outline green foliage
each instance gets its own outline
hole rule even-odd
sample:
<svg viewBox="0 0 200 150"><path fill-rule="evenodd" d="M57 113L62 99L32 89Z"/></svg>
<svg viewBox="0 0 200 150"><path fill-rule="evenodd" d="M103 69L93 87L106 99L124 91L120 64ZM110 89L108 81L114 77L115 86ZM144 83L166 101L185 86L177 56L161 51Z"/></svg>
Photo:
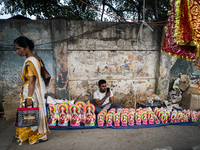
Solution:
<svg viewBox="0 0 200 150"><path fill-rule="evenodd" d="M19 13L26 17L27 14L31 15L35 15L37 19L41 19L64 18L71 20L93 20L100 21L98 20L105 21L119 21L120 20L116 19L108 17L104 14L105 11L117 16L124 18L132 19L137 20L143 20L143 0L86 0L82 0L98 9L99 3L101 7L101 13L90 7L79 0L22 0L4 0L5 7L2 7L1 14L6 14L10 13L14 15ZM150 21L156 21L167 20L167 14L170 0L146 0L145 9L145 20ZM124 21L122 18L120 21Z"/></svg>

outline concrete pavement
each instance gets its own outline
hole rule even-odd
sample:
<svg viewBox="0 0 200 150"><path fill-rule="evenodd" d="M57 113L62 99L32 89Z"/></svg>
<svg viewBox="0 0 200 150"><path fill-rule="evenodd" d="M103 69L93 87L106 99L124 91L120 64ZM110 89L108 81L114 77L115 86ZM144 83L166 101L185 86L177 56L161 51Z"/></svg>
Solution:
<svg viewBox="0 0 200 150"><path fill-rule="evenodd" d="M152 128L130 129L93 129L71 130L52 130L48 135L49 140L43 143L32 145L28 145L27 141L20 146L14 139L15 132L15 128L14 123L7 125L0 133L0 150L53 150L55 149L64 150L119 150L165 150L200 150L200 126L184 126L172 125ZM0 122L2 125L2 120Z"/></svg>

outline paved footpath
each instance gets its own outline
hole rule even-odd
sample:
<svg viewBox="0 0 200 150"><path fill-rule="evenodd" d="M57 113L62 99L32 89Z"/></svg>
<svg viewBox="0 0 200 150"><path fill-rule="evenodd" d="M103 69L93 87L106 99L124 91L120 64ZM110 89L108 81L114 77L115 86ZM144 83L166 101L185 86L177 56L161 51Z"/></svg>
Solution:
<svg viewBox="0 0 200 150"><path fill-rule="evenodd" d="M4 128L0 127L0 150L53 150L57 149L62 150L200 150L200 126L183 126L173 125L158 127L151 128L131 129L92 129L70 130L52 130L48 135L49 140L43 143L32 145L28 145L27 141L20 146L14 139L15 132L15 128L14 123L10 124L3 123L0 120L0 124L5 126Z"/></svg>

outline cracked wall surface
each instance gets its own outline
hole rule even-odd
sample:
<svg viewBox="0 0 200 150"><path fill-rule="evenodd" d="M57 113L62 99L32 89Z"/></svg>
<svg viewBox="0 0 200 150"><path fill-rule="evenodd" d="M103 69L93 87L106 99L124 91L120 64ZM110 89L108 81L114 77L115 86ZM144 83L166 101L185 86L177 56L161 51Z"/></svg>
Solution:
<svg viewBox="0 0 200 150"><path fill-rule="evenodd" d="M75 21L67 22L66 36L72 38L67 43L68 78L69 98L77 100L92 100L94 91L98 89L97 83L101 79L105 79L108 85L113 91L116 103L119 103L125 96L127 94L134 91L146 93L156 93L160 60L160 41L162 33L160 29L155 27L153 33L148 27L143 27L139 35L138 33L141 26L127 23L107 23L97 22Z"/></svg>
<svg viewBox="0 0 200 150"><path fill-rule="evenodd" d="M23 63L25 59L25 57L21 57L15 52L13 43L14 39L20 36L26 36L34 42L35 46L33 53L36 54L42 58L44 62L47 69L52 76L52 80L50 84L52 85L55 81L54 76L54 63L52 62L53 58L53 55L52 44L45 44L43 43L48 43L52 41L51 36L51 26L50 21L35 21L37 22L30 20L0 20L0 74L0 95L15 94L19 94L19 93L21 89L21 76ZM51 86L50 91L55 91L55 87L53 90Z"/></svg>
<svg viewBox="0 0 200 150"><path fill-rule="evenodd" d="M14 88L20 89L21 68L25 59L18 56L12 48L13 40L20 35L24 35L33 40L36 45L35 53L39 55L43 59L48 70L52 76L52 81L48 89L54 93L58 99L65 98L79 100L92 100L92 96L95 90L98 89L97 83L101 79L107 80L108 85L113 91L116 103L119 103L125 96L127 94L135 90L138 92L156 93L158 87L158 83L168 78L164 77L169 70L169 66L164 64L168 61L161 57L160 47L161 48L162 27L151 26L153 29L153 33L148 27L144 26L141 29L139 34L140 25L136 25L131 23L126 23L86 21L69 21L62 19L54 19L52 20L0 20L0 61L1 65L0 72L0 88L5 90L4 94ZM161 86L160 89L162 91L165 86ZM159 79L160 71L162 77ZM166 93L162 92L165 96Z"/></svg>

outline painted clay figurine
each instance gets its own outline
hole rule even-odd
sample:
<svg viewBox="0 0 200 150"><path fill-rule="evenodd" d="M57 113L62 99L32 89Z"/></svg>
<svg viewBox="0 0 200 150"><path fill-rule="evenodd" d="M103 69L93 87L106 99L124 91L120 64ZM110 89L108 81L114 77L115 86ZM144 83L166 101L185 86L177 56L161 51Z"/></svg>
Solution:
<svg viewBox="0 0 200 150"><path fill-rule="evenodd" d="M134 112L130 112L128 115L128 126L134 126Z"/></svg>
<svg viewBox="0 0 200 150"><path fill-rule="evenodd" d="M106 117L106 125L107 127L112 126L112 114L107 114Z"/></svg>
<svg viewBox="0 0 200 150"><path fill-rule="evenodd" d="M104 108L100 111L103 112L106 114L107 114L107 110Z"/></svg>
<svg viewBox="0 0 200 150"><path fill-rule="evenodd" d="M136 113L136 118L135 116L136 124L137 125L141 125L141 113L137 112L139 113Z"/></svg>
<svg viewBox="0 0 200 150"><path fill-rule="evenodd" d="M182 112L179 112L177 115L177 122L183 122L183 116Z"/></svg>
<svg viewBox="0 0 200 150"><path fill-rule="evenodd" d="M115 127L119 127L120 125L120 113L115 113L113 116L114 125Z"/></svg>
<svg viewBox="0 0 200 150"><path fill-rule="evenodd" d="M58 106L59 115L58 122L58 126L61 127L67 127L68 125L69 119L69 115L67 114L68 110L68 109L67 105L66 105L62 103L59 105Z"/></svg>
<svg viewBox="0 0 200 150"><path fill-rule="evenodd" d="M135 109L134 108L130 108L129 111L129 113L133 113L131 112L135 113Z"/></svg>
<svg viewBox="0 0 200 150"><path fill-rule="evenodd" d="M136 109L136 113L141 112L143 109L140 107Z"/></svg>
<svg viewBox="0 0 200 150"><path fill-rule="evenodd" d="M110 111L113 111L115 114L116 109L115 111L115 108L111 108Z"/></svg>
<svg viewBox="0 0 200 150"><path fill-rule="evenodd" d="M162 114L166 113L162 110L161 109L158 113L158 117L161 121L161 118Z"/></svg>
<svg viewBox="0 0 200 150"><path fill-rule="evenodd" d="M81 117L80 110L79 106L78 106L75 104L74 104L70 106L70 115L71 113L70 120L70 126L80 126Z"/></svg>
<svg viewBox="0 0 200 150"><path fill-rule="evenodd" d="M171 121L169 122L173 123L176 123L177 121L177 114L176 113L172 113L171 117Z"/></svg>
<svg viewBox="0 0 200 150"><path fill-rule="evenodd" d="M121 123L123 127L127 126L128 120L127 122L128 117L127 113L122 113L121 118Z"/></svg>
<svg viewBox="0 0 200 150"><path fill-rule="evenodd" d="M165 113L167 114L167 119L169 123L170 120L170 111L166 111Z"/></svg>
<svg viewBox="0 0 200 150"><path fill-rule="evenodd" d="M147 116L146 112L143 112L142 115L142 123L143 125L147 125Z"/></svg>
<svg viewBox="0 0 200 150"><path fill-rule="evenodd" d="M124 111L120 108L118 108L117 111L118 114L119 112L121 116L122 113Z"/></svg>
<svg viewBox="0 0 200 150"><path fill-rule="evenodd" d="M123 113L128 113L129 111L129 109L128 108L124 108Z"/></svg>
<svg viewBox="0 0 200 150"><path fill-rule="evenodd" d="M183 115L183 122L188 122L188 116L184 114Z"/></svg>
<svg viewBox="0 0 200 150"><path fill-rule="evenodd" d="M197 112L193 110L191 113L191 118L192 122L196 122L198 120L197 116Z"/></svg>
<svg viewBox="0 0 200 150"><path fill-rule="evenodd" d="M157 113L158 107L155 107L154 112L156 115Z"/></svg>
<svg viewBox="0 0 200 150"><path fill-rule="evenodd" d="M82 101L77 101L76 104L77 105L80 107L81 121L82 122L84 122L84 114L85 116L84 111L85 103Z"/></svg>
<svg viewBox="0 0 200 150"><path fill-rule="evenodd" d="M51 127L56 127L57 115L56 117L55 111L56 113L56 108L53 104L49 104L50 110L50 114L51 118L48 123L48 126Z"/></svg>
<svg viewBox="0 0 200 150"><path fill-rule="evenodd" d="M168 123L168 117L166 113L163 113L161 117L161 120L162 124Z"/></svg>
<svg viewBox="0 0 200 150"><path fill-rule="evenodd" d="M100 111L101 114L103 114L104 120L105 122L106 120L107 110L106 112L104 111Z"/></svg>
<svg viewBox="0 0 200 150"><path fill-rule="evenodd" d="M191 113L189 109L186 111L186 115L188 116L188 119L191 119Z"/></svg>
<svg viewBox="0 0 200 150"><path fill-rule="evenodd" d="M61 102L64 103L66 106L67 104L68 109L68 112L66 113L70 114L70 109L69 109L71 105L71 103L70 102L66 100L66 101Z"/></svg>
<svg viewBox="0 0 200 150"><path fill-rule="evenodd" d="M150 125L154 124L154 113L152 112L150 112L148 116L148 122Z"/></svg>
<svg viewBox="0 0 200 150"><path fill-rule="evenodd" d="M98 124L99 127L103 127L104 125L104 120L105 122L104 115L103 113L99 113L97 116L97 120Z"/></svg>
<svg viewBox="0 0 200 150"><path fill-rule="evenodd" d="M186 115L186 111L187 112L185 108L184 110L183 108L182 113Z"/></svg>
<svg viewBox="0 0 200 150"><path fill-rule="evenodd" d="M155 124L160 124L160 121L156 115L154 115L154 120L155 118L154 122L155 120Z"/></svg>
<svg viewBox="0 0 200 150"><path fill-rule="evenodd" d="M199 110L197 114L198 116L198 121L200 121L200 112Z"/></svg>
<svg viewBox="0 0 200 150"><path fill-rule="evenodd" d="M84 121L85 119L85 126L95 126L95 124L96 116L94 112L95 112L95 106L93 104L89 103L87 104L86 104L84 108L85 114Z"/></svg>

